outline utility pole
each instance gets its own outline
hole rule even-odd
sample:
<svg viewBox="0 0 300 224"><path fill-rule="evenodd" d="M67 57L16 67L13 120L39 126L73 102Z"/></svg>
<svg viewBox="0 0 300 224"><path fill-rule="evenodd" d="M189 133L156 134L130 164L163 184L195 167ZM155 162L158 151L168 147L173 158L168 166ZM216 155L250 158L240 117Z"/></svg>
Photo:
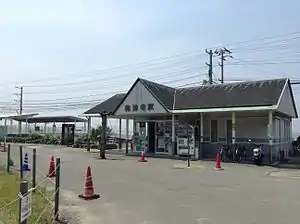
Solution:
<svg viewBox="0 0 300 224"><path fill-rule="evenodd" d="M212 85L213 83L212 77L213 73L213 68L212 63L213 65L212 61L213 55L213 51L211 50L208 51L207 48L205 51L208 55L209 53L209 63L207 63L205 64L209 67L208 70L208 74L209 82L208 80L209 85Z"/></svg>
<svg viewBox="0 0 300 224"><path fill-rule="evenodd" d="M221 83L224 83L224 62L228 57L230 58L234 58L229 54L233 53L231 51L224 47L222 48L216 49L214 53L214 55L219 56L220 56L220 61L219 65L221 68Z"/></svg>
<svg viewBox="0 0 300 224"><path fill-rule="evenodd" d="M19 96L19 101L18 99L19 105L19 113L17 114L22 115L23 109L23 87L16 86L16 88L20 90L20 93L19 94L15 94ZM22 123L23 122L19 121L18 128L18 133L21 134L22 130Z"/></svg>
<svg viewBox="0 0 300 224"><path fill-rule="evenodd" d="M100 159L106 159L105 153L106 147L106 143L107 135L106 130L107 132L107 121L108 113L105 111L104 111L100 113L102 121L102 131L100 139Z"/></svg>

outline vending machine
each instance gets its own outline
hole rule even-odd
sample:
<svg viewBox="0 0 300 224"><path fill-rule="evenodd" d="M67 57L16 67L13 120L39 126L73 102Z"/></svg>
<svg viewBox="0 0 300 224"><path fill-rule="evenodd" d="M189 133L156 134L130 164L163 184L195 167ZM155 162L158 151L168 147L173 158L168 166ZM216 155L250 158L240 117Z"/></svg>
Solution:
<svg viewBox="0 0 300 224"><path fill-rule="evenodd" d="M185 156L189 155L191 156L195 156L195 140L194 127L189 125L178 125L177 128L177 154L180 156Z"/></svg>
<svg viewBox="0 0 300 224"><path fill-rule="evenodd" d="M146 123L144 122L139 122L139 126L138 131L135 132L133 138L133 146L135 151L147 151L147 144Z"/></svg>

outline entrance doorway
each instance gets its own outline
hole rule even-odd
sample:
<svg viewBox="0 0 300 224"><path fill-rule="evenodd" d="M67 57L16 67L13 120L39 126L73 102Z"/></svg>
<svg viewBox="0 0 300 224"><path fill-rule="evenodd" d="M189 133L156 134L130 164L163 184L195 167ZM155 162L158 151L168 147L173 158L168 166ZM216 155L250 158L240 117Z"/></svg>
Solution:
<svg viewBox="0 0 300 224"><path fill-rule="evenodd" d="M148 152L151 153L155 153L155 122L148 122Z"/></svg>

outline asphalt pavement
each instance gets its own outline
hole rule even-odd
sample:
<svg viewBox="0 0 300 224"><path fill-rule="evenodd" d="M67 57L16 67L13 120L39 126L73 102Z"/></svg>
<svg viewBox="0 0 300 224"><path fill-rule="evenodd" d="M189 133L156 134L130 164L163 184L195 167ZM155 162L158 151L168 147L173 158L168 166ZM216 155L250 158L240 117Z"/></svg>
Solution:
<svg viewBox="0 0 300 224"><path fill-rule="evenodd" d="M67 209L79 218L81 223L98 224L184 224L255 224L293 224L299 222L300 216L298 209L300 205L300 172L296 170L287 170L270 167L236 164L224 164L224 171L215 171L213 162L192 162L192 168L186 168L186 163L182 161L166 159L149 158L147 163L137 163L137 157L126 157L122 155L108 155L108 160L100 160L98 150L89 153L81 149L70 148L57 146L42 146L26 145L23 150L29 154L29 163L31 163L32 148L37 148L37 164L41 180L47 172L51 155L61 158L61 209ZM83 201L78 198L78 194L83 193L84 187L84 177L87 166L91 166L95 190L100 195L100 199L92 201ZM18 146L12 146L12 158L18 164ZM5 163L5 153L1 152L0 157L1 164ZM48 183L50 188L52 183Z"/></svg>

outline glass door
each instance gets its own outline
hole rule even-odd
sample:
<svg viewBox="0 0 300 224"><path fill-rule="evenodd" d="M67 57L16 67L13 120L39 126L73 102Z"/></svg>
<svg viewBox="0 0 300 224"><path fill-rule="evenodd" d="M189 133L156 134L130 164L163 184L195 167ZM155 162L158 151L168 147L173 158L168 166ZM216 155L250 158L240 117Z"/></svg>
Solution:
<svg viewBox="0 0 300 224"><path fill-rule="evenodd" d="M156 153L164 153L165 151L165 122L157 122L156 129Z"/></svg>

